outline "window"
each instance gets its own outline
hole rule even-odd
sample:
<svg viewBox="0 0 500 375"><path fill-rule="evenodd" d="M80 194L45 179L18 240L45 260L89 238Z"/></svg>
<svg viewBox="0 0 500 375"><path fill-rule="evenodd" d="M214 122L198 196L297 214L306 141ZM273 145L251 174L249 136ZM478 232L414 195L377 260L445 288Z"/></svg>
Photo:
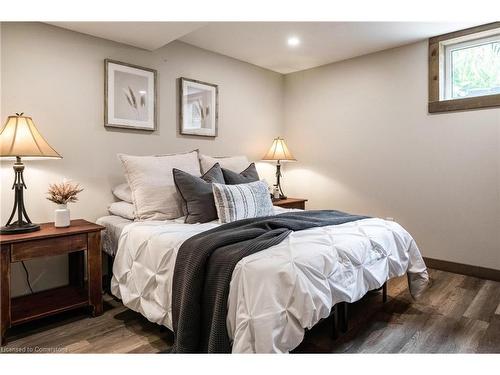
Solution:
<svg viewBox="0 0 500 375"><path fill-rule="evenodd" d="M500 106L500 22L485 25L440 36L429 39L429 112L439 112Z"/></svg>
<svg viewBox="0 0 500 375"><path fill-rule="evenodd" d="M466 42L452 44L445 46L445 99L453 99L489 95L500 94L500 34L489 38L485 38L477 39Z"/></svg>

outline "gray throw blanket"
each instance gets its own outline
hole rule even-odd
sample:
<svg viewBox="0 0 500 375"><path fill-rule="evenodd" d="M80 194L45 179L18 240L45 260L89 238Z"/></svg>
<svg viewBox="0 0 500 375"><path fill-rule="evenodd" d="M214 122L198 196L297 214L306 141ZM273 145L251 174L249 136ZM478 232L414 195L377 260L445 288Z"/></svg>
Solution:
<svg viewBox="0 0 500 375"><path fill-rule="evenodd" d="M363 216L352 215L332 210L323 211L309 211L293 212L272 216L239 220L198 234L185 241L178 251L173 278L172 307L173 328L175 339L172 352L181 353L231 353L231 346L226 327L227 304L230 283L235 266L242 258L281 243L291 232L317 227L341 224L367 218Z"/></svg>

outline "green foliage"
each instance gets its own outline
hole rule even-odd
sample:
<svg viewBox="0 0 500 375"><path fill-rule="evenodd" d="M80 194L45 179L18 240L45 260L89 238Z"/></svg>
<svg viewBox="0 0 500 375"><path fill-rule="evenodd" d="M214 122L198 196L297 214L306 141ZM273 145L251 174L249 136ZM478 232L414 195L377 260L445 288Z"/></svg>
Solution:
<svg viewBox="0 0 500 375"><path fill-rule="evenodd" d="M456 98L461 97L484 95L500 93L500 42L491 43L452 51L452 97Z"/></svg>

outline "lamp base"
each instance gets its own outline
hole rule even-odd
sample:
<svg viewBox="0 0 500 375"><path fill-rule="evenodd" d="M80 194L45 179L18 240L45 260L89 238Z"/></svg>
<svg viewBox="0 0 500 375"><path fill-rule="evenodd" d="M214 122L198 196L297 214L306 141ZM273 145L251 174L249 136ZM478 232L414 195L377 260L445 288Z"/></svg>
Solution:
<svg viewBox="0 0 500 375"><path fill-rule="evenodd" d="M25 209L23 197L23 191L26 187L23 176L24 165L21 160L21 157L17 156L13 168L15 172L15 179L12 188L15 192L15 198L12 212L5 226L0 228L0 234L16 234L33 232L40 230L40 225L32 223L27 214ZM15 216L17 211L17 219L14 223L12 220Z"/></svg>
<svg viewBox="0 0 500 375"><path fill-rule="evenodd" d="M40 225L31 223L28 223L23 221L20 225L16 222L13 223L9 225L4 226L0 228L0 234L16 234L27 233L36 231L40 230Z"/></svg>

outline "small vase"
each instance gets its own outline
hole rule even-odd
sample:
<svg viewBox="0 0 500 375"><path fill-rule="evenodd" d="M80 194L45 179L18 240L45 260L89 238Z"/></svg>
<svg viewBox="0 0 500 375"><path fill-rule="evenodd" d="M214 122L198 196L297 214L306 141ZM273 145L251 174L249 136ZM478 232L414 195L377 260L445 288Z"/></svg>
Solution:
<svg viewBox="0 0 500 375"><path fill-rule="evenodd" d="M273 199L278 200L280 199L280 194L278 186L274 186L273 193Z"/></svg>
<svg viewBox="0 0 500 375"><path fill-rule="evenodd" d="M60 204L55 211L55 217L54 226L57 227L69 227L70 225L70 210L68 209L66 204Z"/></svg>

